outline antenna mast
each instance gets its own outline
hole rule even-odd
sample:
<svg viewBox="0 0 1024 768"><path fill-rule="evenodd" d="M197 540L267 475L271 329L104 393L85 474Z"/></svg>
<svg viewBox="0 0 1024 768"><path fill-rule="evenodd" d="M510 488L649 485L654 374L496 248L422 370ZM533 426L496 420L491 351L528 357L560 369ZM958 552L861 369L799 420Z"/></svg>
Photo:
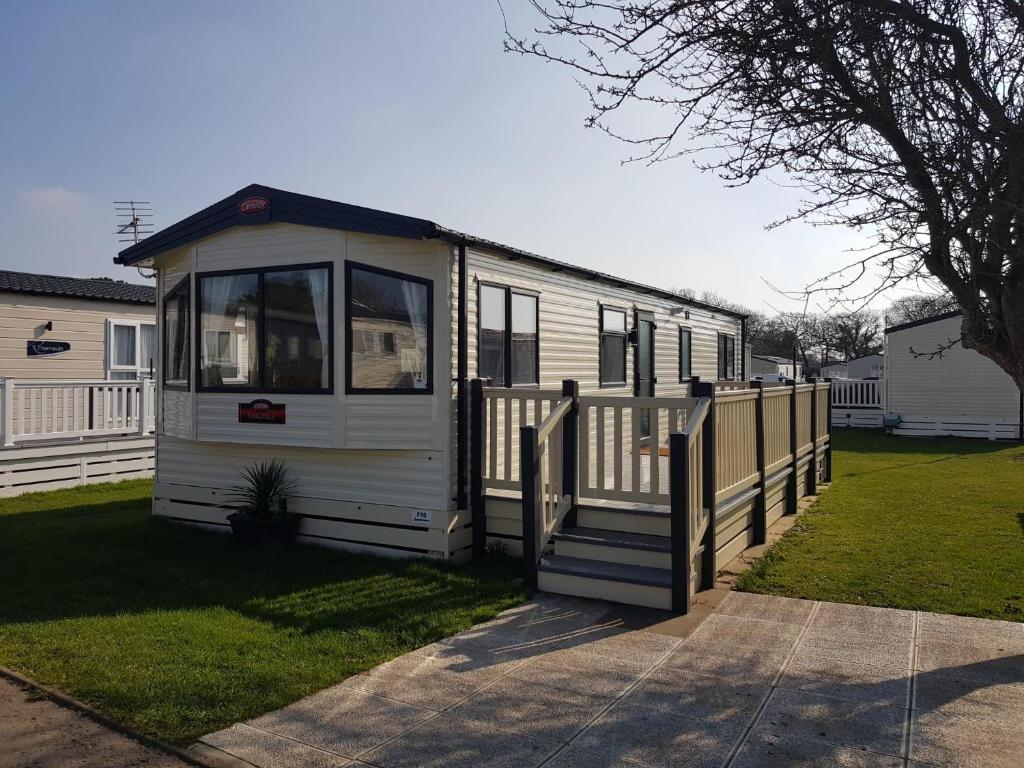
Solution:
<svg viewBox="0 0 1024 768"><path fill-rule="evenodd" d="M131 201L114 201L115 213L118 218L118 223L114 234L118 236L121 243L137 244L142 239L153 234L152 221L153 217L151 203L147 202Z"/></svg>

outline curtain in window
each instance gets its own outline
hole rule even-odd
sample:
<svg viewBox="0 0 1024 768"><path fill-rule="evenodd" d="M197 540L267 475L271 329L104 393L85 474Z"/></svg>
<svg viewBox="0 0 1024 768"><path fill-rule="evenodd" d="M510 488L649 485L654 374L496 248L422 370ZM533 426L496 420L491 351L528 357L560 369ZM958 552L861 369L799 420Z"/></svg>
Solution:
<svg viewBox="0 0 1024 768"><path fill-rule="evenodd" d="M146 324L140 326L140 354L139 365L141 372L151 376L155 362L154 358L155 352L155 325Z"/></svg>
<svg viewBox="0 0 1024 768"><path fill-rule="evenodd" d="M222 384L247 385L255 382L258 378L257 318L258 278L254 272L232 275L222 275L202 278L201 285L202 310L201 315L202 362L201 381L204 386L218 386ZM233 334L237 340L234 346L234 360L221 360L219 356L222 350L218 349L220 334L207 332L212 330Z"/></svg>
<svg viewBox="0 0 1024 768"><path fill-rule="evenodd" d="M427 287L421 284L407 281L401 281L402 293L413 334L416 350L422 350L424 354L418 355L421 369L413 374L413 388L425 388L427 384L427 377L425 369L427 364L426 357L428 330L427 305L428 299Z"/></svg>
<svg viewBox="0 0 1024 768"><path fill-rule="evenodd" d="M136 366L136 331L135 326L119 325L113 325L113 358L112 365L117 366Z"/></svg>
<svg viewBox="0 0 1024 768"><path fill-rule="evenodd" d="M321 387L326 389L329 385L330 359L329 347L330 329L330 311L329 300L330 294L328 282L329 270L321 268L308 270L304 273L307 279L312 300L317 328L321 343L323 352L321 367Z"/></svg>

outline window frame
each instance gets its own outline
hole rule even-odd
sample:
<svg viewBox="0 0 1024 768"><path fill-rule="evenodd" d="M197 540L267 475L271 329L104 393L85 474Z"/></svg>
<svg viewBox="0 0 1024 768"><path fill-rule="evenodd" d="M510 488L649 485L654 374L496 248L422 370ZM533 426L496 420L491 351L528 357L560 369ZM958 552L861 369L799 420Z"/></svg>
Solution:
<svg viewBox="0 0 1024 768"><path fill-rule="evenodd" d="M505 336L503 348L504 359L503 382L492 381L492 386L520 389L539 389L541 376L540 363L540 291L512 286L491 281L478 279L476 288L477 292L476 317L477 355L477 376L482 378L480 369L482 344L481 302L482 288L488 287L504 291L504 312ZM513 294L533 298L535 303L536 347L534 358L535 369L537 373L537 382L512 384L512 298Z"/></svg>
<svg viewBox="0 0 1024 768"><path fill-rule="evenodd" d="M434 282L430 279L345 259L344 266L345 285L344 292L345 375L345 395L433 395L435 374L434 365L434 341L435 329L434 306ZM351 293L352 281L351 276L353 268L364 271L424 285L427 289L427 359L426 363L427 383L426 388L408 388L395 389L352 387L352 367L353 335L351 309Z"/></svg>
<svg viewBox="0 0 1024 768"><path fill-rule="evenodd" d="M186 373L183 384L178 379L172 383L168 383L168 356L170 349L167 340L167 306L183 288L187 292L186 309L188 314L185 326L185 339L191 346L192 342L192 325L194 312L192 301L191 275L186 275L169 291L165 293L162 304L161 331L161 348L159 356L162 364L161 381L164 388L179 391L190 391L191 385L192 361L190 350L186 350Z"/></svg>
<svg viewBox="0 0 1024 768"><path fill-rule="evenodd" d="M211 393L249 393L323 395L333 395L335 390L335 372L334 281L333 262L317 262L201 272L195 272L194 327L193 341L195 348L193 357L196 373L196 392ZM327 348L329 363L327 388L272 388L267 385L266 353L267 325L265 275L271 273L318 269L327 269L328 301L328 335ZM199 373L201 369L202 339L202 278L253 274L257 276L259 315L257 326L257 350L260 382L248 385L210 386L200 384Z"/></svg>
<svg viewBox="0 0 1024 768"><path fill-rule="evenodd" d="M629 326L628 319L630 313L629 309L615 305L599 303L598 308L599 315L598 360L599 365L598 376L598 385L600 389L609 388L621 388L629 386L627 373L628 369ZM605 334L622 338L623 382L604 382L603 377L603 361L604 357L603 340ZM619 312L623 314L623 331L605 331L604 326L604 310Z"/></svg>
<svg viewBox="0 0 1024 768"><path fill-rule="evenodd" d="M721 381L735 381L736 371L736 335L718 331L718 338L716 368L716 380ZM733 353L732 372L729 371L728 348L729 341L731 341L733 348ZM723 377L723 363L724 362L725 374ZM725 340L725 345L723 348L723 340ZM725 354L723 362L723 350Z"/></svg>
<svg viewBox="0 0 1024 768"><path fill-rule="evenodd" d="M141 381L150 371L149 365L143 365L141 361L142 341L142 326L153 326L153 340L156 344L158 337L156 318L151 321L107 318L107 334L105 360L105 376L108 381L112 373L135 373L135 381ZM118 326L135 328L134 353L136 365L120 365L113 362L114 350L114 329ZM153 373L155 374L156 364L159 358L157 354L153 355ZM126 379L120 381L132 381Z"/></svg>
<svg viewBox="0 0 1024 768"><path fill-rule="evenodd" d="M692 350L693 336L692 327L680 325L678 328L678 377L679 383L687 383L692 381L693 377L693 371L692 367L693 357L693 348ZM687 353L687 376L683 375L682 339L684 334L688 336Z"/></svg>

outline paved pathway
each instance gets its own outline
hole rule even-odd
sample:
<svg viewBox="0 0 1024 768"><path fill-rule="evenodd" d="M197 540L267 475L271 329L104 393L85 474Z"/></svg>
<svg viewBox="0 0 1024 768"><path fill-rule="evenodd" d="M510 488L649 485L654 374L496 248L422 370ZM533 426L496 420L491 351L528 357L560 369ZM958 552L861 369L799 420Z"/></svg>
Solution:
<svg viewBox="0 0 1024 768"><path fill-rule="evenodd" d="M166 753L152 749L102 725L77 712L36 695L0 677L0 768L158 768L187 768L188 764Z"/></svg>
<svg viewBox="0 0 1024 768"><path fill-rule="evenodd" d="M388 768L458 767L635 768L642 766L728 766L732 768L835 765L856 768L908 766L1022 766L1024 758L1024 625L912 612L733 593L685 639L677 622L658 623L599 603L543 596L487 624L414 652L276 712L204 737L204 743L263 768L310 766L338 768L370 765Z"/></svg>

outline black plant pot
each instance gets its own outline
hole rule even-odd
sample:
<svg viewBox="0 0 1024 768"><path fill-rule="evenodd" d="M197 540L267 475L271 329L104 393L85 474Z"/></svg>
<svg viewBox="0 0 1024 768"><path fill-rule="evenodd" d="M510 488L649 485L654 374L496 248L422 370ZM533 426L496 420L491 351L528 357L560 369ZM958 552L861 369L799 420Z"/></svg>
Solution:
<svg viewBox="0 0 1024 768"><path fill-rule="evenodd" d="M290 514L271 518L257 518L246 516L238 512L230 514L227 518L236 539L243 542L256 543L270 540L282 543L292 543L297 533L299 525L299 516Z"/></svg>

